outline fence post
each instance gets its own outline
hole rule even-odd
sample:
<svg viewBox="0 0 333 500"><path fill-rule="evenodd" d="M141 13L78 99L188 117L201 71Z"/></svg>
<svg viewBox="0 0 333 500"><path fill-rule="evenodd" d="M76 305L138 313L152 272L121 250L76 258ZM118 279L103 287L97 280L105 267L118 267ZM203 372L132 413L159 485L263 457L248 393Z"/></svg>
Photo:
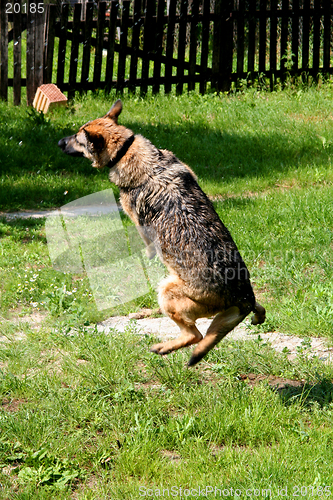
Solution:
<svg viewBox="0 0 333 500"><path fill-rule="evenodd" d="M48 4L47 7L46 25L45 42L44 65L44 83L52 83L52 71L54 51L55 30L56 12L57 6L54 4Z"/></svg>
<svg viewBox="0 0 333 500"><path fill-rule="evenodd" d="M154 35L155 29L155 21L154 17L155 13L155 6L156 4L154 0L147 0L145 7L144 32L143 51L141 82L141 95L145 95L148 90L149 66L149 56L154 52L155 48L155 39Z"/></svg>
<svg viewBox="0 0 333 500"><path fill-rule="evenodd" d="M199 9L199 2L192 2L191 20L190 41L189 66L189 77L188 90L191 91L195 90L195 79L196 67L197 45L197 29Z"/></svg>
<svg viewBox="0 0 333 500"><path fill-rule="evenodd" d="M121 18L121 32L120 37L119 56L118 63L117 86L117 92L122 93L124 88L125 80L126 58L127 52L128 32L129 20L130 0L124 0Z"/></svg>
<svg viewBox="0 0 333 500"><path fill-rule="evenodd" d="M92 1L88 1L85 5L86 10L85 15L84 35L83 50L82 64L81 79L81 90L86 93L89 80L89 76L90 58L91 45L93 18L93 14L94 4Z"/></svg>
<svg viewBox="0 0 333 500"><path fill-rule="evenodd" d="M177 0L170 0L168 7L168 24L166 44L166 53L165 76L165 88L164 86L165 93L169 93L172 87L173 57L174 46L175 26L176 8Z"/></svg>
<svg viewBox="0 0 333 500"><path fill-rule="evenodd" d="M109 32L108 36L107 55L107 61L105 81L106 81L106 85L105 89L106 93L109 93L112 87L113 83L114 54L117 22L118 10L118 3L111 2L110 11Z"/></svg>
<svg viewBox="0 0 333 500"><path fill-rule="evenodd" d="M13 59L14 63L13 74L13 87L14 101L14 105L19 105L21 101L21 35L22 27L21 4L21 0L16 0L16 3L20 6L19 10L13 17Z"/></svg>
<svg viewBox="0 0 333 500"><path fill-rule="evenodd" d="M209 43L210 19L210 0L204 0L203 7L202 33L201 52L201 69L200 76L201 74L200 85L200 93L203 94L206 92L207 84L207 69L208 65Z"/></svg>
<svg viewBox="0 0 333 500"><path fill-rule="evenodd" d="M265 73L266 69L266 52L267 46L266 48L267 38L267 14L266 10L267 4L267 0L260 0L259 23L259 74Z"/></svg>
<svg viewBox="0 0 333 500"><path fill-rule="evenodd" d="M299 48L299 20L300 16L299 11L299 0L293 0L292 7L293 12L292 25L292 52L293 64L292 69L294 74L296 74L298 69L299 61L299 56L298 52Z"/></svg>
<svg viewBox="0 0 333 500"><path fill-rule="evenodd" d="M178 60L177 73L177 80L176 91L177 95L181 95L183 91L184 67L185 60L186 42L187 17L188 5L188 0L181 0L180 10L179 25L178 48L178 52L177 56Z"/></svg>
<svg viewBox="0 0 333 500"><path fill-rule="evenodd" d="M156 47L155 54L156 58L154 62L154 69L153 76L154 78L153 93L159 93L160 85L159 81L161 74L161 57L163 49L163 40L164 20L165 0L158 0L157 8L156 31Z"/></svg>
<svg viewBox="0 0 333 500"><path fill-rule="evenodd" d="M43 84L43 71L44 53L45 21L45 5L42 3L35 3L35 7L36 11L34 14L35 30L35 34L34 65L35 69L34 74L34 94L39 86Z"/></svg>
<svg viewBox="0 0 333 500"><path fill-rule="evenodd" d="M233 46L233 20L232 16L233 4L233 0L215 0L214 23L213 53L212 74L212 87L219 91L229 91L231 84L232 68Z"/></svg>
<svg viewBox="0 0 333 500"><path fill-rule="evenodd" d="M273 92L276 79L277 61L277 19L277 0L271 0L270 26L270 34L269 32L270 40L270 47L269 51L270 65L270 88Z"/></svg>
<svg viewBox="0 0 333 500"><path fill-rule="evenodd" d="M28 106L32 105L34 97L34 83L35 65L34 60L35 38L35 25L32 12L30 8L31 0L27 1L27 24L26 47L26 81L27 103Z"/></svg>
<svg viewBox="0 0 333 500"><path fill-rule="evenodd" d="M331 29L331 0L325 0L324 5L324 41L323 68L326 75L329 70L330 66L330 51Z"/></svg>
<svg viewBox="0 0 333 500"><path fill-rule="evenodd" d="M102 61L103 55L102 56L103 50L104 32L105 24L106 2L100 0L98 3L97 25L96 36L95 57L94 66L94 72L93 76L94 90L100 86L101 76Z"/></svg>
<svg viewBox="0 0 333 500"><path fill-rule="evenodd" d="M281 67L282 73L281 78L284 82L286 78L286 64L287 60L286 59L288 55L287 50L288 52L288 24L290 15L289 4L289 0L282 0L282 12L281 35Z"/></svg>
<svg viewBox="0 0 333 500"><path fill-rule="evenodd" d="M80 22L82 15L81 9L83 4L78 3L74 5L73 24L72 34L71 51L70 61L69 80L69 84L68 99L71 99L75 97L75 87L76 83L78 62L79 46L80 26Z"/></svg>
<svg viewBox="0 0 333 500"><path fill-rule="evenodd" d="M255 44L256 32L256 0L249 0L249 10L248 33L248 59L247 72L251 82L254 80L254 74L255 52L255 48L256 42Z"/></svg>
<svg viewBox="0 0 333 500"><path fill-rule="evenodd" d="M61 6L61 22L60 33L61 35L59 39L58 57L57 76L57 86L61 89L64 82L65 63L66 57L66 51L67 39L68 35L67 33L68 27L69 5L68 3L63 3Z"/></svg>
<svg viewBox="0 0 333 500"><path fill-rule="evenodd" d="M245 33L244 26L245 8L245 4L244 0L239 0L239 6L237 24L237 81L243 73L244 69L244 55Z"/></svg>
<svg viewBox="0 0 333 500"><path fill-rule="evenodd" d="M303 7L303 17L302 40L302 68L305 73L308 69L309 63L309 45L310 13L310 0L304 0ZM307 75L304 75L305 80L307 77Z"/></svg>
<svg viewBox="0 0 333 500"><path fill-rule="evenodd" d="M1 31L0 40L0 45L1 57L0 61L1 65L0 78L0 98L6 101L8 100L8 17L6 11L6 0L0 0L0 33Z"/></svg>

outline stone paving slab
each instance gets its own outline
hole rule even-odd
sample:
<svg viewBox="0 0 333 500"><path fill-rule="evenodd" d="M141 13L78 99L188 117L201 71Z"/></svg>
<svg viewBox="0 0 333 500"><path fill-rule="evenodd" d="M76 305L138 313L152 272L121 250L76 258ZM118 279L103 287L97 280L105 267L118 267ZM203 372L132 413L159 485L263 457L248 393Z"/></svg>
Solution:
<svg viewBox="0 0 333 500"><path fill-rule="evenodd" d="M23 210L25 211L13 212L1 212L0 210L0 216L9 220L22 219L30 219L28 218L39 219L44 218L54 213L54 210L44 210L40 211L30 210Z"/></svg>
<svg viewBox="0 0 333 500"><path fill-rule="evenodd" d="M122 332L126 330L130 325L135 325L138 334L142 334L154 335L162 341L172 338L176 338L179 334L179 329L169 317L132 319L127 316L119 316L117 317L112 317L98 324L96 329L108 333L113 329ZM291 360L296 358L300 349L305 347L305 339L276 332L270 332L268 333L260 333L261 340L270 344L278 352L282 352L286 347L289 352L287 357ZM324 338L308 338L310 347L304 351L311 357L316 356L321 360L327 363L333 362L333 348L328 346L328 340ZM247 323L243 322L227 335L226 339L230 340L254 340L258 339L258 334L252 333L247 327ZM204 335L212 320L204 318L197 320L196 324L200 332Z"/></svg>
<svg viewBox="0 0 333 500"><path fill-rule="evenodd" d="M66 216L76 217L81 215L98 216L104 213L107 214L114 211L122 211L122 208L118 205L114 204L114 206L108 205L104 207L100 205L85 205L81 207L79 206L67 209L65 204L62 211L60 209L42 210L37 211L35 210L27 210L15 212L0 212L0 217L4 217L8 220L23 219L38 219L45 218L49 216L54 216L66 213Z"/></svg>

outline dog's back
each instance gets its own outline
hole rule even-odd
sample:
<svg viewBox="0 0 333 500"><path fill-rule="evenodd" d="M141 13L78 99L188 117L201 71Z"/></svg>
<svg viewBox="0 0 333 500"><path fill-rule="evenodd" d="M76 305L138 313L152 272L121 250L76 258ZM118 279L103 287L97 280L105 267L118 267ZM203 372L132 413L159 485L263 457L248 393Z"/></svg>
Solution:
<svg viewBox="0 0 333 500"><path fill-rule="evenodd" d="M145 138L146 147L150 154L146 156L145 161L140 163L145 181L126 192L126 203L130 203L131 211L135 213L139 224L153 229L157 237L162 259L169 269L175 273L183 280L188 296L196 300L201 300L219 310L232 304L238 304L243 308L252 310L255 300L247 269L229 232L220 219L211 202L199 186L192 171L169 151L156 148ZM136 158L132 157L122 169L132 171L132 162L137 163ZM136 136L136 140L141 142L143 138Z"/></svg>

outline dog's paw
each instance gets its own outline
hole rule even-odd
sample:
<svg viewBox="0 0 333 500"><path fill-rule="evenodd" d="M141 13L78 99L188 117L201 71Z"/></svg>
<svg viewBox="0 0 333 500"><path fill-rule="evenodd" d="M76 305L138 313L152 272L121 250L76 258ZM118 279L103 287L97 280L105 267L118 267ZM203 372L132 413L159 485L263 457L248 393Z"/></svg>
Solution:
<svg viewBox="0 0 333 500"><path fill-rule="evenodd" d="M161 343L153 345L150 349L150 351L157 354L164 355L168 354L173 351L172 347L171 347L167 345L169 343L165 342L167 343Z"/></svg>

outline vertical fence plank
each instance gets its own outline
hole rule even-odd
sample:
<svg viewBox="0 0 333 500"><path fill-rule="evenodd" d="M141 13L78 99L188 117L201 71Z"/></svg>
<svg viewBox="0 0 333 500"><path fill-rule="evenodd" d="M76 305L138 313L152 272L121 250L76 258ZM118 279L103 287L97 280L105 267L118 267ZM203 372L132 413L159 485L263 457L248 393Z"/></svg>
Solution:
<svg viewBox="0 0 333 500"><path fill-rule="evenodd" d="M50 4L46 6L47 10L46 31L45 48L44 61L44 83L51 83L52 81L53 62L54 50L55 30L56 12L57 6L54 4Z"/></svg>
<svg viewBox="0 0 333 500"><path fill-rule="evenodd" d="M34 86L35 64L34 60L35 38L35 26L34 17L31 11L30 6L32 2L29 0L27 3L27 23L26 46L26 86L27 104L28 106L32 105L34 97L35 91Z"/></svg>
<svg viewBox="0 0 333 500"><path fill-rule="evenodd" d="M176 87L176 91L177 95L182 94L183 90L184 66L185 58L186 42L187 20L188 0L181 0L179 23L178 49L177 57L178 59L177 74L177 79L178 81Z"/></svg>
<svg viewBox="0 0 333 500"><path fill-rule="evenodd" d="M207 74L208 64L209 44L210 22L210 0L203 0L202 25L202 39L201 46L200 77L200 93L203 94L207 91Z"/></svg>
<svg viewBox="0 0 333 500"><path fill-rule="evenodd" d="M160 90L160 85L159 80L161 76L161 58L163 50L163 42L164 22L165 0L158 0L157 11L156 29L155 52L154 69L153 76L155 82L153 86L153 93L157 94Z"/></svg>
<svg viewBox="0 0 333 500"><path fill-rule="evenodd" d="M299 19L300 15L299 8L299 0L293 0L292 9L293 7L292 28L292 50L293 64L292 69L294 73L298 70L299 58Z"/></svg>
<svg viewBox="0 0 333 500"><path fill-rule="evenodd" d="M44 51L44 37L45 21L44 23L45 15L45 9L44 4L38 3L35 6L36 11L34 15L35 21L35 35L34 64L35 69L34 76L34 94L39 86L43 84L43 73Z"/></svg>
<svg viewBox="0 0 333 500"><path fill-rule="evenodd" d="M270 60L270 88L273 92L275 81L275 77L277 66L277 7L277 0L271 0L270 24L270 50L269 54Z"/></svg>
<svg viewBox="0 0 333 500"><path fill-rule="evenodd" d="M118 64L117 87L117 91L122 92L124 87L125 77L126 64L127 46L128 34L129 18L129 14L130 0L123 0L123 6L121 22L121 33L120 37L119 58Z"/></svg>
<svg viewBox="0 0 333 500"><path fill-rule="evenodd" d="M313 57L312 68L317 74L319 70L320 58L320 30L321 16L320 14L321 0L314 0L313 26Z"/></svg>
<svg viewBox="0 0 333 500"><path fill-rule="evenodd" d="M232 13L234 6L234 0L224 0L223 4L222 17L222 46L220 52L220 69L219 71L221 80L220 81L219 90L225 91L229 91L231 84L232 67L233 57L233 20Z"/></svg>
<svg viewBox="0 0 333 500"><path fill-rule="evenodd" d="M22 27L21 4L21 0L15 0L15 4L19 5L19 9L17 13L13 16L13 60L14 64L13 73L13 97L14 105L19 105L21 102L21 47Z"/></svg>
<svg viewBox="0 0 333 500"><path fill-rule="evenodd" d="M302 67L303 71L307 71L309 63L309 48L310 26L310 0L303 0L303 19L302 54Z"/></svg>
<svg viewBox="0 0 333 500"><path fill-rule="evenodd" d="M140 41L141 16L141 0L135 0L134 5L133 19L132 38L132 50L130 66L129 87L129 91L133 93L135 92L137 79L138 54L139 45Z"/></svg>
<svg viewBox="0 0 333 500"><path fill-rule="evenodd" d="M222 18L223 14L222 9L223 0L216 0L214 10L214 23L213 42L212 65L212 88L218 90L220 86L220 77L219 73L220 69L220 57L222 42Z"/></svg>
<svg viewBox="0 0 333 500"><path fill-rule="evenodd" d="M144 30L144 43L143 48L142 71L141 94L143 95L147 93L148 89L149 65L150 65L149 56L154 50L155 43L154 42L154 24L155 4L155 0L147 0L145 9Z"/></svg>
<svg viewBox="0 0 333 500"><path fill-rule="evenodd" d="M254 77L255 53L255 48L256 22L256 0L249 0L248 23L248 64L247 71L249 76L252 81Z"/></svg>
<svg viewBox="0 0 333 500"><path fill-rule="evenodd" d="M323 68L325 73L329 71L330 65L330 57L331 35L331 0L325 0L324 5L324 36L323 59Z"/></svg>
<svg viewBox="0 0 333 500"><path fill-rule="evenodd" d="M245 8L245 4L244 0L239 0L238 16L237 23L237 77L240 78L244 70L244 45L245 41L244 32L244 26Z"/></svg>
<svg viewBox="0 0 333 500"><path fill-rule="evenodd" d="M281 34L281 38L280 67L282 71L282 81L284 81L286 76L287 50L288 50L288 22L290 13L289 6L289 0L282 0L282 13Z"/></svg>
<svg viewBox="0 0 333 500"><path fill-rule="evenodd" d="M66 55L66 51L68 27L69 4L63 3L61 6L61 35L59 39L58 57L57 78L57 86L61 89L64 82L64 78Z"/></svg>
<svg viewBox="0 0 333 500"><path fill-rule="evenodd" d="M68 99L73 99L75 96L75 90L77 74L79 47L80 25L82 4L78 3L74 5L73 22L72 36L71 49L70 63L69 78L69 85L70 89L68 92Z"/></svg>
<svg viewBox="0 0 333 500"><path fill-rule="evenodd" d="M6 12L6 0L0 0L0 31L1 29L0 46L1 56L0 63L1 67L0 76L0 98L7 101L8 97L8 16Z"/></svg>
<svg viewBox="0 0 333 500"><path fill-rule="evenodd" d="M102 1L99 1L98 4L97 18L96 41L95 51L94 70L93 78L94 88L96 89L100 86L101 78L102 61L103 55L104 32L105 20L106 6L106 2Z"/></svg>
<svg viewBox="0 0 333 500"><path fill-rule="evenodd" d="M93 18L93 14L94 2L90 1L86 3L86 16L84 28L83 56L82 60L81 83L81 88L83 92L86 92L89 79L90 58L91 42L92 34Z"/></svg>
<svg viewBox="0 0 333 500"><path fill-rule="evenodd" d="M259 29L259 73L264 73L266 69L266 49L267 35L266 31L267 27L267 13L266 9L267 5L267 0L260 0L260 6Z"/></svg>
<svg viewBox="0 0 333 500"><path fill-rule="evenodd" d="M110 11L109 32L107 51L106 75L105 80L106 78L106 84L105 89L106 93L109 93L113 85L113 79L114 59L116 32L119 4L111 1Z"/></svg>
<svg viewBox="0 0 333 500"><path fill-rule="evenodd" d="M168 25L167 35L166 52L166 58L167 58L165 66L165 93L169 93L172 87L171 78L172 80L173 60L174 44L175 22L176 12L177 0L170 0L169 6Z"/></svg>
<svg viewBox="0 0 333 500"><path fill-rule="evenodd" d="M190 77L188 85L188 91L191 91L195 90L195 78L196 68L197 46L198 15L199 13L199 0L192 3L191 20L190 42L189 65L189 77Z"/></svg>

